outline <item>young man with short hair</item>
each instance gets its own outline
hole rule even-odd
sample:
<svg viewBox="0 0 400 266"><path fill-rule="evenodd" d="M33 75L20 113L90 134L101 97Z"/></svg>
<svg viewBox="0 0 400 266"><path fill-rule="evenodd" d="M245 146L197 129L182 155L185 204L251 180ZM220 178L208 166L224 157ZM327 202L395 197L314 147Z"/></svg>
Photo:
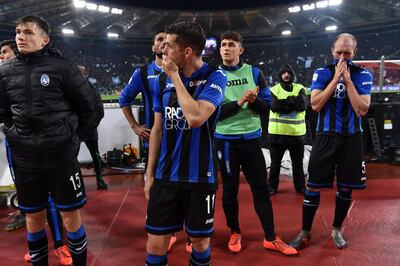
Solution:
<svg viewBox="0 0 400 266"><path fill-rule="evenodd" d="M220 53L223 63L222 68L227 72L227 83L221 112L215 134L218 158L223 184L223 207L228 226L232 232L227 246L231 252L236 253L240 252L242 239L239 223L239 205L237 197L240 181L240 170L241 168L251 188L255 209L264 230L264 236L263 245L266 249L280 252L285 255L296 255L297 251L283 242L275 233L272 206L268 192L267 174L265 160L260 146L261 128L260 114L267 112L271 101L271 96L263 74L260 69L240 61L240 55L244 52L242 36L236 32L230 31L221 35L221 42Z"/></svg>
<svg viewBox="0 0 400 266"><path fill-rule="evenodd" d="M17 166L15 170L16 184L20 209L26 213L27 227L27 238L30 256L33 265L48 265L48 246L45 228L46 216L46 208L48 204L48 194L52 196L56 207L60 212L67 232L68 244L75 266L86 265L87 241L79 210L86 202L84 186L77 159L80 143L78 132L82 133L94 131L97 126L95 119L95 92L91 90L86 80L81 74L77 66L60 55L55 48L50 47L50 30L47 23L43 18L36 16L24 16L16 21L16 40L19 53L16 58L0 65L0 119L6 125L6 136L11 148L13 159Z"/></svg>
<svg viewBox="0 0 400 266"><path fill-rule="evenodd" d="M199 24L192 22L180 22L167 27L166 45L163 52L162 66L164 71L156 80L154 104L155 118L154 126L151 131L147 177L144 190L148 202L146 229L148 236L146 266L164 266L168 264L167 259L168 242L172 233L185 229L192 243L192 251L189 265L211 265L210 244L210 237L213 232L215 194L217 186L217 177L212 138L220 104L221 104L226 83L226 75L224 71L211 66L203 62L201 55L206 39L204 31ZM155 163L159 157L157 169Z"/></svg>

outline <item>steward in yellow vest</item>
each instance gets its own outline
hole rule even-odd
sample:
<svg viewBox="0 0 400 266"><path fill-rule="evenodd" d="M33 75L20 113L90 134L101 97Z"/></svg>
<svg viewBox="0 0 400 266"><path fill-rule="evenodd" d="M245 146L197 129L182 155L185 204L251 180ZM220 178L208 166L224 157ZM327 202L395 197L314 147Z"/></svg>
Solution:
<svg viewBox="0 0 400 266"><path fill-rule="evenodd" d="M303 166L304 142L304 137L306 133L305 115L306 103L306 90L302 84L293 83L295 76L294 72L291 66L287 64L279 71L278 77L279 83L272 87L270 90L272 97L272 102L269 117L268 133L269 132L271 164L269 179L269 189L270 195L276 194L278 189L281 161L286 150L289 150L292 163L293 173L293 179L295 190L299 193L304 193L305 185Z"/></svg>

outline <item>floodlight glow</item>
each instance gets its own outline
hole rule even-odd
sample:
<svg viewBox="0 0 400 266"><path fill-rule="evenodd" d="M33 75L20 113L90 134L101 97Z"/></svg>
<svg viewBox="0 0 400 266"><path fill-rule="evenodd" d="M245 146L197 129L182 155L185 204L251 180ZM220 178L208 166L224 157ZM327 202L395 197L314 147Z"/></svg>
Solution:
<svg viewBox="0 0 400 266"><path fill-rule="evenodd" d="M108 35L107 36L110 38L118 38L119 36L119 34L110 32L106 34Z"/></svg>
<svg viewBox="0 0 400 266"><path fill-rule="evenodd" d="M84 8L86 6L86 2L85 1L75 0L73 2L73 3L76 8Z"/></svg>
<svg viewBox="0 0 400 266"><path fill-rule="evenodd" d="M328 5L328 1L319 1L317 2L316 3L316 7L319 8L326 8Z"/></svg>
<svg viewBox="0 0 400 266"><path fill-rule="evenodd" d="M336 6L341 4L342 2L342 0L329 0L329 6Z"/></svg>
<svg viewBox="0 0 400 266"><path fill-rule="evenodd" d="M73 35L74 34L74 30L66 28L63 28L62 31L63 34L69 35Z"/></svg>
<svg viewBox="0 0 400 266"><path fill-rule="evenodd" d="M299 12L301 11L301 7L299 6L292 6L294 7L289 7L288 9L290 13L294 13Z"/></svg>
<svg viewBox="0 0 400 266"><path fill-rule="evenodd" d="M286 35L284 36L288 35L291 35L291 31L289 30L284 30L283 32L282 30L282 35Z"/></svg>
<svg viewBox="0 0 400 266"><path fill-rule="evenodd" d="M123 10L121 9L116 8L112 8L111 11L112 14L122 14L123 12Z"/></svg>
<svg viewBox="0 0 400 266"><path fill-rule="evenodd" d="M92 3L87 3L86 6L87 9L92 10L97 10L97 5Z"/></svg>
<svg viewBox="0 0 400 266"><path fill-rule="evenodd" d="M110 11L110 7L106 6L100 5L97 10L100 12L108 13Z"/></svg>
<svg viewBox="0 0 400 266"><path fill-rule="evenodd" d="M306 11L315 9L315 5L316 4L313 3L309 4L303 5L303 10Z"/></svg>
<svg viewBox="0 0 400 266"><path fill-rule="evenodd" d="M327 31L333 31L337 30L337 26L335 25L328 25L330 26L326 26L325 29Z"/></svg>

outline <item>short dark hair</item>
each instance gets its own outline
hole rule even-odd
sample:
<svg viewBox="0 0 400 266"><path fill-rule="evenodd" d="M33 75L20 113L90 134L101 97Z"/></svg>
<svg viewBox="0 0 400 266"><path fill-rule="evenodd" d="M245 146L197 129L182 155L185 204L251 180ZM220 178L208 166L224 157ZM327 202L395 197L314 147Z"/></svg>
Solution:
<svg viewBox="0 0 400 266"><path fill-rule="evenodd" d="M163 30L160 30L158 31L153 35L152 42L154 44L156 36L161 33L165 33L167 31Z"/></svg>
<svg viewBox="0 0 400 266"><path fill-rule="evenodd" d="M17 51L18 51L16 41L11 39L7 40L5 40L1 42L0 43L0 49L4 46L9 46L13 51L15 55Z"/></svg>
<svg viewBox="0 0 400 266"><path fill-rule="evenodd" d="M168 34L177 34L176 42L181 46L186 47L191 47L197 56L201 56L203 50L205 46L206 41L206 37L205 33L199 23L193 22L178 22L167 27L166 32Z"/></svg>
<svg viewBox="0 0 400 266"><path fill-rule="evenodd" d="M346 37L352 39L354 44L354 50L357 46L357 41L356 37L352 34L348 33L342 33L338 35L335 38L335 39L332 44L332 48L334 48L337 41L338 40L343 37Z"/></svg>
<svg viewBox="0 0 400 266"><path fill-rule="evenodd" d="M25 24L30 22L36 24L46 35L50 35L50 30L49 25L46 20L39 16L29 15L28 16L24 16L20 18L16 21L16 26L18 26L22 24Z"/></svg>
<svg viewBox="0 0 400 266"><path fill-rule="evenodd" d="M238 42L242 45L243 41L243 38L241 34L237 32L233 31L227 31L220 36L220 40L221 42L226 39L227 40L232 40Z"/></svg>

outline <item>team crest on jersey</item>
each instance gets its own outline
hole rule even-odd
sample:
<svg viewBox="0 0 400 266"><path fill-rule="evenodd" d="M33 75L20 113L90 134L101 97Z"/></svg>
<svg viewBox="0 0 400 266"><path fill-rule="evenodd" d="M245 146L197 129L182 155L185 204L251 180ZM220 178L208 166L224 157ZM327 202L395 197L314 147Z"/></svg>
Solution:
<svg viewBox="0 0 400 266"><path fill-rule="evenodd" d="M41 85L44 86L48 86L50 82L50 79L48 75L46 74L42 74L41 78L40 79Z"/></svg>

